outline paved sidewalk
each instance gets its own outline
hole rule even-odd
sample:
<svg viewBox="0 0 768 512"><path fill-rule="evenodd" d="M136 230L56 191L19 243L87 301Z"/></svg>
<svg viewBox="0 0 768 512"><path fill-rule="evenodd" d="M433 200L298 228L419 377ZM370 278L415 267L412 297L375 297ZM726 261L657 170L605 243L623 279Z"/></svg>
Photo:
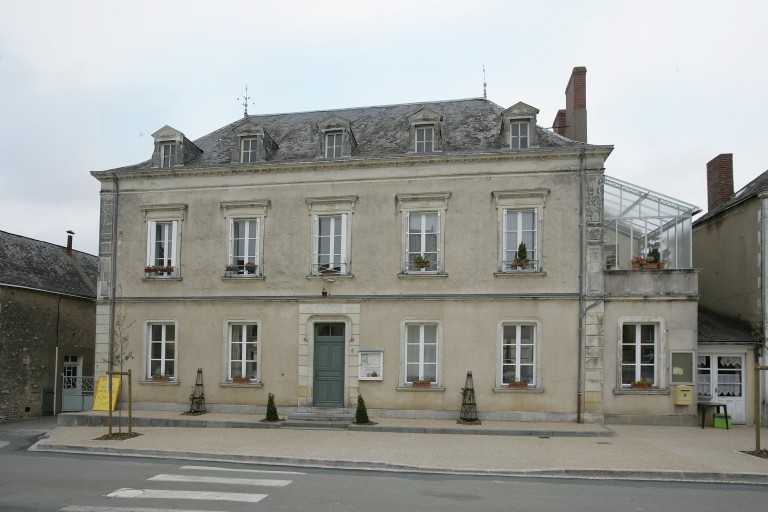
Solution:
<svg viewBox="0 0 768 512"><path fill-rule="evenodd" d="M31 449L39 451L175 458L313 467L509 476L732 482L768 485L768 460L741 453L755 448L754 428L734 426L731 430L693 427L605 426L588 424L487 421L481 425L467 426L448 420L377 419L374 427L352 426L347 430L330 430L281 428L259 422L260 417L215 413L198 416L183 416L176 412L141 411L136 413L135 431L143 435L122 441L95 440L108 432L106 426L58 426ZM764 449L768 441L768 429L761 431ZM66 422L66 417L59 417L59 425ZM172 426L180 422L188 426Z"/></svg>

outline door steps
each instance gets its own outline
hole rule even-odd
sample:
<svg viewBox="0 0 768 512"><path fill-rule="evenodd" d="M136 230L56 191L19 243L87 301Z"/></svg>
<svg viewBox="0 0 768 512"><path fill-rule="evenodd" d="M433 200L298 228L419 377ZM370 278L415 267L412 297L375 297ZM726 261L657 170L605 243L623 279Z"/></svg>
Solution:
<svg viewBox="0 0 768 512"><path fill-rule="evenodd" d="M283 425L287 427L309 429L346 429L350 424L354 422L355 414L347 409L339 408L308 408L299 410L287 418Z"/></svg>

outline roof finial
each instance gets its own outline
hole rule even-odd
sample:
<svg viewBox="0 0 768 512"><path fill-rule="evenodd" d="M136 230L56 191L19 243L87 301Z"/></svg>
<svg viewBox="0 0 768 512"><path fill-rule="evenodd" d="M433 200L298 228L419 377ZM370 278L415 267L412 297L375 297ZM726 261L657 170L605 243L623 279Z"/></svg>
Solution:
<svg viewBox="0 0 768 512"><path fill-rule="evenodd" d="M248 87L246 82L245 89L245 93L243 97L243 101L242 105L244 106L244 117L248 117L248 109L247 109L249 101L251 98L248 94ZM239 96L237 100L240 100ZM252 101L251 104L253 104Z"/></svg>
<svg viewBox="0 0 768 512"><path fill-rule="evenodd" d="M483 65L483 74L484 78L483 87L483 96L484 100L487 100L486 85L486 76L484 64Z"/></svg>

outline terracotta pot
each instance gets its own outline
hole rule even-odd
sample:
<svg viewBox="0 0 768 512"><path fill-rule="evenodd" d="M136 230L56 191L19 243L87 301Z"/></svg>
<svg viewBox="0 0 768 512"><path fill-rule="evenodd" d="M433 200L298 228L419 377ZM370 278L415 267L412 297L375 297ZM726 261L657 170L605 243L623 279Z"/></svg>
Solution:
<svg viewBox="0 0 768 512"><path fill-rule="evenodd" d="M233 383L250 383L250 379L249 378L235 377L237 378L232 378Z"/></svg>
<svg viewBox="0 0 768 512"><path fill-rule="evenodd" d="M658 263L644 263L642 266L643 270L659 269L658 268Z"/></svg>
<svg viewBox="0 0 768 512"><path fill-rule="evenodd" d="M507 384L509 388L518 389L523 389L528 388L528 383L524 382L519 382L513 383L511 382Z"/></svg>
<svg viewBox="0 0 768 512"><path fill-rule="evenodd" d="M423 381L415 381L412 383L413 387L431 387L431 382Z"/></svg>

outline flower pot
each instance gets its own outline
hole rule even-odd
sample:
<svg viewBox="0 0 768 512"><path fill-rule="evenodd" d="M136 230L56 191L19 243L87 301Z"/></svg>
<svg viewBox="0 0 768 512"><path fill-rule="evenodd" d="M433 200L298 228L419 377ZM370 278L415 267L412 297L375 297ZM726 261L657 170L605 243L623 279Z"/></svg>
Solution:
<svg viewBox="0 0 768 512"><path fill-rule="evenodd" d="M641 264L639 263L632 263L632 266L633 270L637 270L641 268Z"/></svg>
<svg viewBox="0 0 768 512"><path fill-rule="evenodd" d="M430 263L431 262L413 262L414 266L418 268L425 268L429 267Z"/></svg>
<svg viewBox="0 0 768 512"><path fill-rule="evenodd" d="M639 383L633 383L630 385L632 389L651 389L652 387L652 385L645 384Z"/></svg>
<svg viewBox="0 0 768 512"><path fill-rule="evenodd" d="M524 389L528 388L528 383L526 382L511 382L507 384L508 387L512 389Z"/></svg>
<svg viewBox="0 0 768 512"><path fill-rule="evenodd" d="M645 263L641 266L643 270L647 270L658 269L658 263Z"/></svg>
<svg viewBox="0 0 768 512"><path fill-rule="evenodd" d="M431 387L431 382L425 381L414 381L412 384L413 387L421 387L425 388L427 387Z"/></svg>
<svg viewBox="0 0 768 512"><path fill-rule="evenodd" d="M168 375L153 375L152 378L153 381L168 381L170 380L170 376Z"/></svg>
<svg viewBox="0 0 768 512"><path fill-rule="evenodd" d="M659 262L657 265L659 270L664 270L666 266L666 262Z"/></svg>
<svg viewBox="0 0 768 512"><path fill-rule="evenodd" d="M232 379L233 383L250 383L250 379L249 378L241 377L233 377Z"/></svg>

